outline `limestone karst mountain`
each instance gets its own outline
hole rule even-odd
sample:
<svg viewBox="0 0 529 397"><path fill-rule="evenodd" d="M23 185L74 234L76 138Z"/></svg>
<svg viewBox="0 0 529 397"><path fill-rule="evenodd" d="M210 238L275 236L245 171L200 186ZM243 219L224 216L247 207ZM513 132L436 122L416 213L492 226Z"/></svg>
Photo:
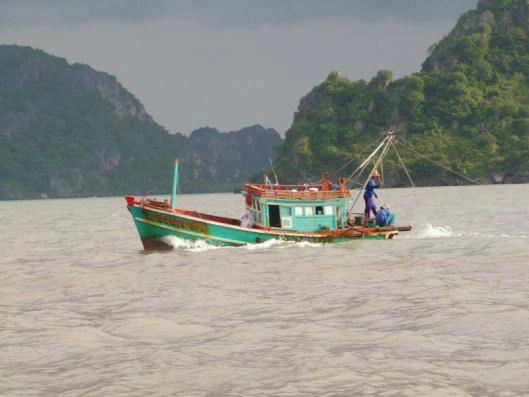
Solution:
<svg viewBox="0 0 529 397"><path fill-rule="evenodd" d="M477 7L461 16L452 31L431 48L420 72L395 80L390 71L379 71L371 81L351 81L335 72L301 99L293 123L287 133L276 167L283 181L306 180L317 179L322 170L334 171L352 157L357 159L350 167L356 166L365 153L363 149L385 130L395 128L404 139L422 153L451 168L474 177L500 182L518 182L529 181L529 0L481 0ZM413 175L419 184L427 185L459 183L453 177L411 152L403 152ZM385 170L393 175L387 180L397 184L407 184L405 176L394 166L396 158L388 158Z"/></svg>
<svg viewBox="0 0 529 397"><path fill-rule="evenodd" d="M99 195L119 195L125 193L164 193L170 189L172 166L174 158L182 159L182 192L217 191L230 191L268 163L268 157L275 157L275 148L283 141L275 130L256 125L232 133L223 133L211 128L197 130L188 137L181 134L171 134L152 119L141 103L118 82L115 77L80 64L69 65L65 60L28 47L0 45L0 199L47 197L71 197Z"/></svg>

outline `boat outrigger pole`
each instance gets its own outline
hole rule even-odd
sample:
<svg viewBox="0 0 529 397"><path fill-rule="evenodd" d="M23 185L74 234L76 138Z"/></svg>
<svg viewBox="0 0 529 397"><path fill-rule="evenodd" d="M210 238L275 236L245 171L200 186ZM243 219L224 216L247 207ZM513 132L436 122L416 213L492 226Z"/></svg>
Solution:
<svg viewBox="0 0 529 397"><path fill-rule="evenodd" d="M179 175L179 160L175 158L174 168L173 181L171 199L171 208L174 210L176 207L176 194L178 185Z"/></svg>
<svg viewBox="0 0 529 397"><path fill-rule="evenodd" d="M366 180L363 184L353 203L347 212L348 217L351 214L353 209L370 179L373 171L377 169L386 155L390 147L393 143L396 136L394 131L389 131L384 134L384 137L382 141L377 147L367 158L347 179L348 180L358 173L361 174L367 166L371 160L375 158L378 154L378 158L376 158L375 163L371 171L368 175Z"/></svg>
<svg viewBox="0 0 529 397"><path fill-rule="evenodd" d="M271 166L271 169L274 175L275 179L276 186L277 185L279 185L279 183L277 175L274 168L273 163L271 159L272 158L269 158L269 162Z"/></svg>

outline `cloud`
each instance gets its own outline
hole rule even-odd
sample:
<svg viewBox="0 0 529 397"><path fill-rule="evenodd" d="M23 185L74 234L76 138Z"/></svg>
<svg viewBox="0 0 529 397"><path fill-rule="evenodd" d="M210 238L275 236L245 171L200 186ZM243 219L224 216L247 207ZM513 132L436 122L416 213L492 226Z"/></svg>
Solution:
<svg viewBox="0 0 529 397"><path fill-rule="evenodd" d="M411 11L413 2L408 0L330 1L330 9L323 9L327 2L311 1L278 1L242 2L238 0L214 1L127 1L89 2L44 0L37 2L26 1L2 3L0 14L5 19L5 7L10 5L19 10L8 26L0 31L0 42L29 45L66 58L71 62L82 62L117 76L119 81L139 98L156 120L173 132L187 132L207 124L223 130L235 130L247 125L258 123L285 131L290 124L300 98L335 69L352 79L369 79L380 69L392 69L398 77L418 70L428 47L449 31L456 19L436 18L431 13L442 2L448 10L453 1L429 2L430 8L418 6ZM58 3L68 4L53 16L53 10ZM418 16L423 13L430 15L428 24ZM31 18L25 14L28 9L34 10ZM256 5L253 10L243 4ZM89 11L83 4L92 4ZM123 9L125 3L130 7Z"/></svg>
<svg viewBox="0 0 529 397"><path fill-rule="evenodd" d="M424 23L441 19L450 19L466 10L474 7L477 0L324 0L176 0L89 0L4 0L0 4L0 26L7 27L29 26L38 24L54 26L71 26L102 21L127 22L140 22L171 17L193 20L211 27L221 28L234 27L251 27L258 28L264 25L281 26L313 21L345 21L360 20L377 21L389 18Z"/></svg>

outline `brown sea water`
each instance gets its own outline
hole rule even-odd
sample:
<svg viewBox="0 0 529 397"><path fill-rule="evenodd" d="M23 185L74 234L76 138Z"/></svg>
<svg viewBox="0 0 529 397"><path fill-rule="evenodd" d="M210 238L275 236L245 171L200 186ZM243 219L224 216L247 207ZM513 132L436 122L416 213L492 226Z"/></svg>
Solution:
<svg viewBox="0 0 529 397"><path fill-rule="evenodd" d="M0 395L5 396L514 396L529 396L529 185L436 188L380 190L381 201L389 201L397 214L397 224L412 224L415 230L390 241L359 241L338 245L272 242L243 248L216 248L173 240L176 247L172 252L144 253L123 198L107 198L0 202ZM241 216L244 202L238 194L179 195L179 206L232 216Z"/></svg>

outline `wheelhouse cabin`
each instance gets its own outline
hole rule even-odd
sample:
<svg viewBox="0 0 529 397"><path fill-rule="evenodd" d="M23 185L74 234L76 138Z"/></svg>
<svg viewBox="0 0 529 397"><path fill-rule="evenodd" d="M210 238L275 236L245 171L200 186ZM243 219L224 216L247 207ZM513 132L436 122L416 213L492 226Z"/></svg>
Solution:
<svg viewBox="0 0 529 397"><path fill-rule="evenodd" d="M249 183L244 185L243 195L245 195L246 209L251 213L256 225L266 228L305 232L314 232L326 230L336 230L345 228L347 223L347 208L351 203L351 196L343 179L338 180L338 185L334 185L326 177L321 184L290 185L258 184Z"/></svg>

